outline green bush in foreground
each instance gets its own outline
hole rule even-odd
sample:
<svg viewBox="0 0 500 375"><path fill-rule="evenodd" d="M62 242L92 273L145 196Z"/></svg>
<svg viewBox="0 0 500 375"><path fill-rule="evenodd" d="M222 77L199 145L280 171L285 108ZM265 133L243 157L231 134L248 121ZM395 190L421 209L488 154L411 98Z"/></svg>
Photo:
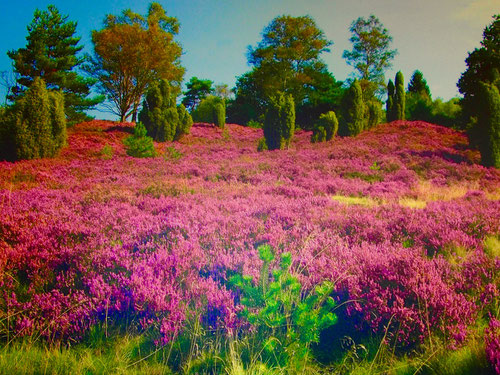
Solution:
<svg viewBox="0 0 500 375"><path fill-rule="evenodd" d="M129 137L124 140L127 155L135 157L143 158L150 157L155 157L156 153L152 137L147 136L147 131L144 125L139 121L134 128L134 135Z"/></svg>
<svg viewBox="0 0 500 375"><path fill-rule="evenodd" d="M241 292L241 302L245 307L242 315L255 327L255 331L257 347L252 348L256 357L255 360L294 372L303 371L310 361L311 354L310 349L312 343L318 343L320 332L336 323L337 317L332 311L336 303L330 295L334 287L333 283L326 281L320 284L308 295L303 295L301 284L291 270L292 258L289 252L281 254L279 266L271 270L271 265L274 260L274 253L269 245L264 245L258 248L260 257L263 263L259 283L255 286L251 276L234 275L230 279L230 284Z"/></svg>

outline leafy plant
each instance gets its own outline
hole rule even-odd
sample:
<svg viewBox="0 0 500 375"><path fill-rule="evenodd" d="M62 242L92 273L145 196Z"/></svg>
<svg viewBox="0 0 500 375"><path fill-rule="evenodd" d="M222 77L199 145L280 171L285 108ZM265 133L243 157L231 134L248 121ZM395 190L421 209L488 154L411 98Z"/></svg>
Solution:
<svg viewBox="0 0 500 375"><path fill-rule="evenodd" d="M320 331L336 323L337 317L332 311L336 303L330 295L335 287L331 281L325 281L315 287L313 291L306 293L298 279L292 272L292 255L287 252L281 254L278 267L270 269L275 257L272 248L268 245L263 245L258 248L260 259L263 261L259 283L255 285L251 276L234 275L230 279L230 284L240 292L241 303L244 307L242 314L254 327L259 338L260 347L255 349L268 361L280 367L288 367L298 370L307 364L310 353L310 344L319 342Z"/></svg>
<svg viewBox="0 0 500 375"><path fill-rule="evenodd" d="M154 146L153 139L147 135L147 131L144 125L139 121L134 128L134 135L129 137L124 140L124 143L127 149L126 151L129 156L144 158L145 157L154 157L156 153Z"/></svg>
<svg viewBox="0 0 500 375"><path fill-rule="evenodd" d="M281 149L288 147L295 131L295 107L292 95L286 95L280 92L274 97L270 101L268 105L268 109L265 116L264 127L264 134L268 149Z"/></svg>

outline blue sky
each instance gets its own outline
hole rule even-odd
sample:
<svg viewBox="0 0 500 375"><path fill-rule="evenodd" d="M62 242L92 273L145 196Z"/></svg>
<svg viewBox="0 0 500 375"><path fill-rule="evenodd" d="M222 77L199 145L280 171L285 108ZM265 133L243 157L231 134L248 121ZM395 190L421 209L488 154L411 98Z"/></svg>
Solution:
<svg viewBox="0 0 500 375"><path fill-rule="evenodd" d="M181 26L177 40L183 47L182 65L186 68L185 81L194 76L233 86L237 77L250 69L246 60L247 47L260 42L262 29L276 16L284 14L295 16L310 14L332 42L331 52L321 56L337 80L343 80L352 74L352 69L342 58L342 52L346 49L351 49L349 27L352 21L360 16L376 15L393 36L393 45L398 51L391 70L386 73L386 78L393 78L398 69L402 71L407 82L415 69L421 70L430 87L433 98L441 97L446 100L458 95L456 84L465 67L464 61L468 52L479 46L484 27L492 21L492 15L500 12L499 0L273 0L159 0L169 15L179 18ZM9 70L12 63L5 53L9 50L24 47L27 33L26 26L31 22L35 8L46 9L48 4L54 4L64 14L78 22L77 33L87 53L91 51L90 32L94 29L99 29L106 14L118 14L127 7L141 14L146 14L149 1L115 0L79 0L24 0L21 8L16 1L0 0L0 71ZM111 117L97 114L98 117ZM5 95L0 91L1 99Z"/></svg>

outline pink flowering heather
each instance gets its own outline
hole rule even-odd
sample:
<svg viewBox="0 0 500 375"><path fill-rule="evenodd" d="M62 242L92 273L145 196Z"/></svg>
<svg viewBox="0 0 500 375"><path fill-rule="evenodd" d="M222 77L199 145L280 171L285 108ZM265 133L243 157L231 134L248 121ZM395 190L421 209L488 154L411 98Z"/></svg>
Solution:
<svg viewBox="0 0 500 375"><path fill-rule="evenodd" d="M292 269L306 289L326 279L336 284L335 296L344 310L338 324L355 324L359 329L382 333L388 328L389 336L401 347L420 343L432 332L440 335L452 344L463 341L480 311L498 299L500 262L482 249L485 238L500 235L500 171L479 166L479 153L470 149L463 133L421 122L397 122L381 125L354 138L337 138L329 142L310 144L310 132L298 131L289 150L256 152L262 131L228 123L226 132L207 124L197 124L178 142L156 145L159 156L147 160L128 157L121 141L131 133L132 124L94 121L77 125L69 131L68 145L57 158L0 164L0 310L10 317L8 330L17 336L36 335L51 341L81 339L92 326L105 320L133 322L137 328L152 332L158 345L174 340L192 319L197 319L208 328L231 332L242 327L237 314L242 309L227 280L236 272L259 279L262 264L257 249L260 244L269 243L278 255L290 251L293 261ZM490 334L488 347L495 349L495 338ZM106 158L103 149L106 145L114 152Z"/></svg>
<svg viewBox="0 0 500 375"><path fill-rule="evenodd" d="M490 321L489 327L485 330L486 352L487 357L492 366L497 374L500 374L500 321L494 318L493 317Z"/></svg>

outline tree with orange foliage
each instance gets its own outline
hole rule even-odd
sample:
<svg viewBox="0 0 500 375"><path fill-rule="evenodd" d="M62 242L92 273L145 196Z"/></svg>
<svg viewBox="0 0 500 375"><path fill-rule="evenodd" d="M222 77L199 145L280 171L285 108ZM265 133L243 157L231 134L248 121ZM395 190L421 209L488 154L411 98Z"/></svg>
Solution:
<svg viewBox="0 0 500 375"><path fill-rule="evenodd" d="M136 120L138 107L148 85L160 79L168 80L180 91L179 87L185 70L180 66L181 46L173 40L179 29L179 24L177 18L167 16L165 11L159 3L153 2L149 7L147 17L142 16L129 10L123 11L121 16L108 15L105 20L103 29L92 31L92 40L94 44L94 55L89 57L89 63L86 68L89 73L99 81L97 86L100 92L106 95L108 109L120 117L120 121L124 121L132 114L132 121Z"/></svg>

